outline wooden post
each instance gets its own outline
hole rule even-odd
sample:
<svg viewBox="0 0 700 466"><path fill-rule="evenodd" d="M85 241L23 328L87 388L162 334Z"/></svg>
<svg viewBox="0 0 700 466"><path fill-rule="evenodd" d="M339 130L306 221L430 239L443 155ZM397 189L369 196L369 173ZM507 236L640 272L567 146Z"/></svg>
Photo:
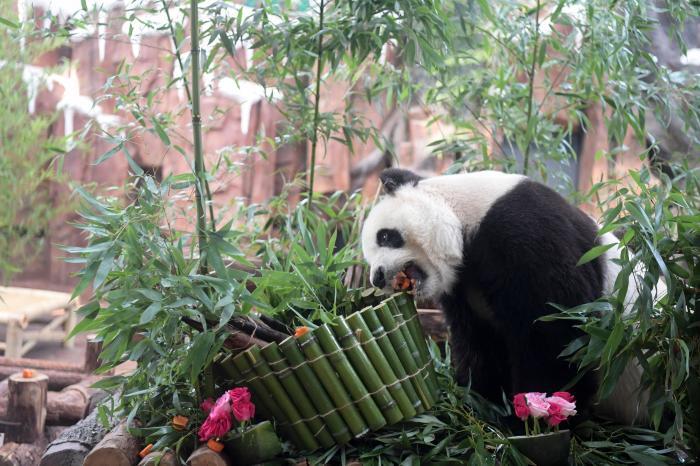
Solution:
<svg viewBox="0 0 700 466"><path fill-rule="evenodd" d="M204 445L193 452L187 460L187 466L231 466L232 464L227 455L215 452Z"/></svg>
<svg viewBox="0 0 700 466"><path fill-rule="evenodd" d="M90 335L87 339L87 344L85 354L84 371L91 374L95 372L95 370L101 366L101 362L99 359L99 355L102 350L102 341L97 340L94 335Z"/></svg>
<svg viewBox="0 0 700 466"><path fill-rule="evenodd" d="M30 370L26 370L22 373L14 374L9 377L8 388L9 392L8 399L8 420L10 424L7 434L8 440L20 443L32 443L42 438L46 419L47 411L46 407L47 403L48 377Z"/></svg>
<svg viewBox="0 0 700 466"><path fill-rule="evenodd" d="M9 320L7 324L6 337L5 356L12 358L22 356L22 330L17 321L13 320Z"/></svg>
<svg viewBox="0 0 700 466"><path fill-rule="evenodd" d="M125 422L122 422L106 435L92 450L87 456L83 464L85 466L131 466L137 462L140 449L140 443L137 438L128 433Z"/></svg>

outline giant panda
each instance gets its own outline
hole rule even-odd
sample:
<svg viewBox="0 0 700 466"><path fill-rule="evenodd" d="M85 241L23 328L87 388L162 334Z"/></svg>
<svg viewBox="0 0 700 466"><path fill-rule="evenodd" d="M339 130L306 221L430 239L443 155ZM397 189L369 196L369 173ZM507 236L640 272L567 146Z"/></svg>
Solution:
<svg viewBox="0 0 700 466"><path fill-rule="evenodd" d="M385 194L371 210L364 222L361 237L363 254L368 264L371 285L388 290L397 276L410 278L417 299L438 302L448 322L457 381L496 402L520 392L553 392L561 389L577 376L577 367L559 356L565 346L580 334L571 321L561 320L550 322L536 321L540 317L557 311L549 303L572 307L593 301L610 292L620 268L614 260L619 254L615 246L596 259L577 267L578 260L596 244L618 242L612 233L599 235L595 221L547 186L521 175L488 171L423 178L408 170L388 169L379 175ZM640 371L638 366L629 365L607 403L608 415L629 425L643 416L643 398L639 392ZM599 382L595 372L586 372L570 390L577 396L579 412L589 414Z"/></svg>

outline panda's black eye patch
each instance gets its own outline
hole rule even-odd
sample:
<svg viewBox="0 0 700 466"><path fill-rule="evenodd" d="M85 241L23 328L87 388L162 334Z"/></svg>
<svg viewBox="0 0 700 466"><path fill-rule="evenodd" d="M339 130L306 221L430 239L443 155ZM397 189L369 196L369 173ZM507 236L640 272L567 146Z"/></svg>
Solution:
<svg viewBox="0 0 700 466"><path fill-rule="evenodd" d="M397 230L393 229L382 229L377 232L377 243L379 247L398 248L402 247L405 243L402 236Z"/></svg>

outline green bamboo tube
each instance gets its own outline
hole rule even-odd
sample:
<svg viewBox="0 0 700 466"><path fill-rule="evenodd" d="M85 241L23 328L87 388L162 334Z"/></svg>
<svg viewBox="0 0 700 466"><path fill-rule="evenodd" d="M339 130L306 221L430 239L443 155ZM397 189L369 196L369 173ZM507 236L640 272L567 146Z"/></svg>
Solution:
<svg viewBox="0 0 700 466"><path fill-rule="evenodd" d="M223 358L220 364L224 371L230 378L234 385L248 385L248 381L243 376L233 362L232 359L234 355L230 353ZM257 414L266 419L272 419L273 417L267 402L264 398L266 398L266 391L261 391L253 389L252 394Z"/></svg>
<svg viewBox="0 0 700 466"><path fill-rule="evenodd" d="M360 375L361 380L372 395L372 397L389 424L393 424L403 420L404 416L401 410L387 388L379 374L345 320L341 317L338 317L332 328L341 346L356 372Z"/></svg>
<svg viewBox="0 0 700 466"><path fill-rule="evenodd" d="M407 372L378 317L376 310L370 306L358 312L372 333L382 353L389 363L400 381L403 389L417 414L424 412L423 404L414 387L413 383L407 376Z"/></svg>
<svg viewBox="0 0 700 466"><path fill-rule="evenodd" d="M322 325L312 332L346 388L371 430L376 430L386 425L388 423L380 410L355 370L337 341L334 337L332 332L327 325Z"/></svg>
<svg viewBox="0 0 700 466"><path fill-rule="evenodd" d="M280 408L275 399L265 386L260 378L255 372L252 366L242 352L232 357L232 361L244 379L246 384L252 389L253 396L258 398L265 406L272 418L276 420L282 431L295 445L304 445L296 430L291 427L291 423L284 411Z"/></svg>
<svg viewBox="0 0 700 466"><path fill-rule="evenodd" d="M430 376L433 373L432 368L432 364L429 358L424 359L419 349L419 345L410 329L410 323L415 322L415 319L409 322L405 318L395 299L390 299L382 303L387 305L391 311L402 335L405 338L410 351L414 358L420 371L420 376L425 382L433 398L436 399L437 389L437 383L434 383Z"/></svg>
<svg viewBox="0 0 700 466"><path fill-rule="evenodd" d="M359 437L367 433L370 430L352 401L342 382L339 379L312 332L308 332L296 338L299 344L314 372L332 399L336 408L340 413L352 433L355 437Z"/></svg>
<svg viewBox="0 0 700 466"><path fill-rule="evenodd" d="M317 411L281 353L276 343L273 342L262 348L260 352L277 379L296 406L301 415L303 416L307 425L316 439L325 449L335 445L334 439L329 432L329 430ZM348 431L343 424L342 428Z"/></svg>
<svg viewBox="0 0 700 466"><path fill-rule="evenodd" d="M401 332L396 320L388 303L378 305L375 309L382 324L404 367L408 373L416 391L421 400L425 409L429 409L433 405L435 401L429 388L425 381L418 372L419 368L420 360L414 357L410 350L408 342L410 336L407 337Z"/></svg>
<svg viewBox="0 0 700 466"><path fill-rule="evenodd" d="M418 317L418 313L413 299L407 293L395 293L392 297L396 309L402 314L419 352L424 363L432 362L432 358L426 341L426 337ZM429 364L427 372L429 378L429 382L433 391L433 395L437 398L439 388L433 364Z"/></svg>
<svg viewBox="0 0 700 466"><path fill-rule="evenodd" d="M396 374L397 370L392 366L391 362L397 363L400 367L400 362L397 357L392 361L383 353L380 346L359 312L352 314L345 319L347 323L354 332L354 336L361 345L391 395L396 402L401 412L404 419L410 419L416 415L416 411L412 403L401 384ZM399 370L403 372L403 367ZM406 382L410 385L410 381Z"/></svg>
<svg viewBox="0 0 700 466"><path fill-rule="evenodd" d="M296 406L296 403L292 401L277 377L272 371L261 353L260 347L254 345L242 353L252 366L254 370L286 416L292 427L297 433L302 442L299 446L306 450L311 451L318 449L319 445L309 427L304 421Z"/></svg>
<svg viewBox="0 0 700 466"><path fill-rule="evenodd" d="M345 444L353 438L341 414L336 408L319 379L306 361L305 357L294 337L290 337L279 343L278 349L283 353L287 364L293 368L294 378L300 383L315 407L315 411L319 412L324 422L328 428L336 443ZM266 346L262 352L265 355ZM359 412L355 415L360 418ZM270 366L274 369L278 366ZM368 430L365 425L364 430Z"/></svg>

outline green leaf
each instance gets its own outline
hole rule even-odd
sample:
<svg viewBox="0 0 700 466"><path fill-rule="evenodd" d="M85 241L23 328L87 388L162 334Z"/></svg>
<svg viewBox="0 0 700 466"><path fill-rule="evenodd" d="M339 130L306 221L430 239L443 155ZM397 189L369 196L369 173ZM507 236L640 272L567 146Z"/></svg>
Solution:
<svg viewBox="0 0 700 466"><path fill-rule="evenodd" d="M16 23L8 19L1 17L0 18L0 24L3 24L7 26L15 29L19 29L20 28L19 24Z"/></svg>
<svg viewBox="0 0 700 466"><path fill-rule="evenodd" d="M155 116L151 117L151 121L157 134L165 146L169 146L172 144L167 134L162 126Z"/></svg>
<svg viewBox="0 0 700 466"><path fill-rule="evenodd" d="M616 245L614 242L610 244L599 245L594 247L583 255L578 261L577 266L585 264L597 258Z"/></svg>
<svg viewBox="0 0 700 466"><path fill-rule="evenodd" d="M152 321L161 309L161 303L157 301L154 302L145 309L141 315L139 322L140 325L144 325Z"/></svg>
<svg viewBox="0 0 700 466"><path fill-rule="evenodd" d="M93 288L97 289L105 280L113 268L116 252L114 249L110 249L105 254L100 261L99 266L95 274L93 285Z"/></svg>

